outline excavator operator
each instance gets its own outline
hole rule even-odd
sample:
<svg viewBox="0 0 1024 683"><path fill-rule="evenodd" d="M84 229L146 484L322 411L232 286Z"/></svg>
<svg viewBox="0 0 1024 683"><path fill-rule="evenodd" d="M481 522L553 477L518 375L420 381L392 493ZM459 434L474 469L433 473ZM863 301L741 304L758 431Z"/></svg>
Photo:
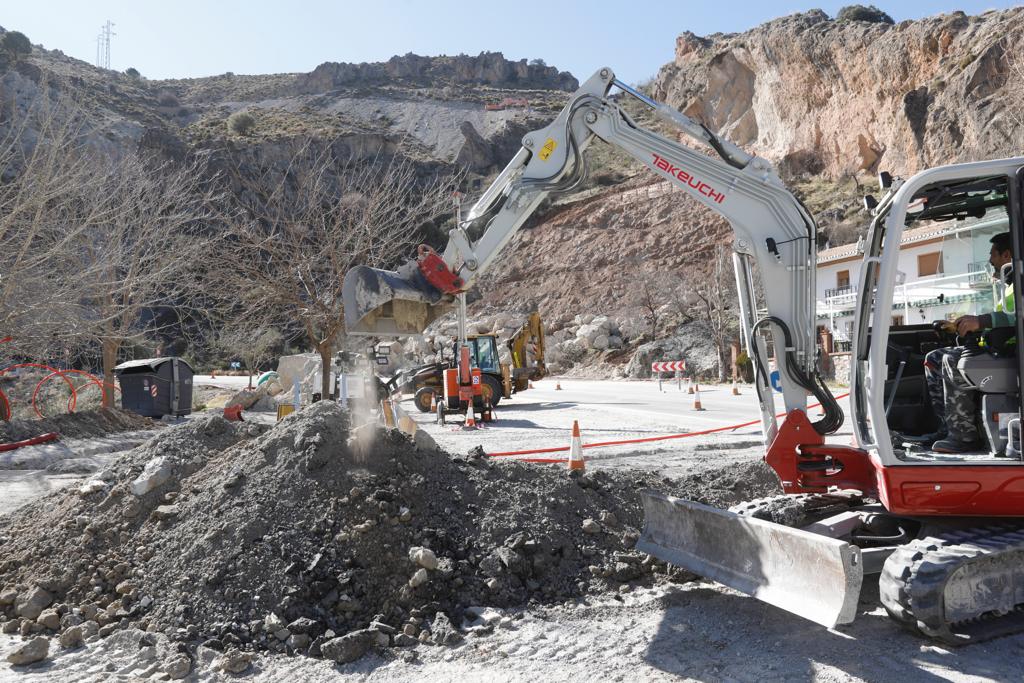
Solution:
<svg viewBox="0 0 1024 683"><path fill-rule="evenodd" d="M940 424L938 431L912 440L926 444L930 443L933 451L945 453L962 453L983 449L984 443L976 423L977 405L977 392L956 367L966 346L936 348L925 356L924 371L930 401ZM1004 297L990 314L960 316L954 322L957 335L962 337L971 333L995 328L1015 325L1015 310L1011 271L1003 272L1003 266L1012 263L1012 240L1009 232L1003 232L992 237L989 262L997 277L1004 277L1007 285Z"/></svg>

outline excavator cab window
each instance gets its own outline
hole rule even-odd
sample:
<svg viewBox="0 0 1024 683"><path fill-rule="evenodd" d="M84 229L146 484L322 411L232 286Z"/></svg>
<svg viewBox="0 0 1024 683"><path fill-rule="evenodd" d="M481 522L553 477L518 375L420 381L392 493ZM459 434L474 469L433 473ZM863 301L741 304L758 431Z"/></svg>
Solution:
<svg viewBox="0 0 1024 683"><path fill-rule="evenodd" d="M499 359L495 337L489 336L471 337L466 340L470 350L472 366L478 368L485 373L500 373ZM459 341L455 341L453 345L453 364L457 362Z"/></svg>
<svg viewBox="0 0 1024 683"><path fill-rule="evenodd" d="M1018 415L1018 371L1015 350L1004 343L1015 336L1015 329L996 329L991 332L1004 332L998 349L972 337L960 339L950 330L950 322L964 315L980 315L1005 308L1010 271L995 273L989 260L994 236L1013 231L1009 177L996 175L938 184L921 189L909 204L903 241L899 249L898 272L911 275L899 277L893 300L894 313L903 314L902 324L890 327L887 340L885 402L887 422L890 430L901 435L934 434L944 427L933 408L934 399L927 384L925 367L929 352L940 348L975 345L958 366L968 382L979 387L971 402L977 403L978 425L991 453L1003 455L1008 445L1007 420ZM921 262L930 259L925 269Z"/></svg>
<svg viewBox="0 0 1024 683"><path fill-rule="evenodd" d="M475 366L480 368L485 373L491 372L492 373L500 372L498 361L498 352L495 337L491 336L474 337L468 341L470 342Z"/></svg>

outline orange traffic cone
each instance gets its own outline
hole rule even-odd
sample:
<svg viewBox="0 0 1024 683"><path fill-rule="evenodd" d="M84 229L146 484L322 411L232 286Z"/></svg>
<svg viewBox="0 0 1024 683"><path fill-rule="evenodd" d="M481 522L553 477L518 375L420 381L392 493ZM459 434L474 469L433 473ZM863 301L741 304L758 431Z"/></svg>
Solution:
<svg viewBox="0 0 1024 683"><path fill-rule="evenodd" d="M732 395L737 396L741 395L735 381L733 381L732 386Z"/></svg>
<svg viewBox="0 0 1024 683"><path fill-rule="evenodd" d="M431 391L431 397L430 412L435 414L436 410L436 396L437 398L436 392Z"/></svg>
<svg viewBox="0 0 1024 683"><path fill-rule="evenodd" d="M694 394L694 384L692 380L691 379L688 383L687 393L691 395Z"/></svg>
<svg viewBox="0 0 1024 683"><path fill-rule="evenodd" d="M464 428L476 428L476 423L474 409L472 405L469 405L467 408L466 416L464 424Z"/></svg>
<svg viewBox="0 0 1024 683"><path fill-rule="evenodd" d="M556 385L555 390L561 390L560 382L556 382Z"/></svg>
<svg viewBox="0 0 1024 683"><path fill-rule="evenodd" d="M571 471L576 470L585 471L585 462L583 456L581 439L578 421L574 420L571 439L570 452L568 464L568 469Z"/></svg>
<svg viewBox="0 0 1024 683"><path fill-rule="evenodd" d="M534 389L535 387L533 382L531 381L529 382L528 383L528 388L530 389Z"/></svg>
<svg viewBox="0 0 1024 683"><path fill-rule="evenodd" d="M216 373L215 369L211 371L211 378L215 378L216 377Z"/></svg>
<svg viewBox="0 0 1024 683"><path fill-rule="evenodd" d="M696 411L702 411L704 410L701 403L700 393L699 389L699 385L697 385L694 393L695 395L693 409Z"/></svg>

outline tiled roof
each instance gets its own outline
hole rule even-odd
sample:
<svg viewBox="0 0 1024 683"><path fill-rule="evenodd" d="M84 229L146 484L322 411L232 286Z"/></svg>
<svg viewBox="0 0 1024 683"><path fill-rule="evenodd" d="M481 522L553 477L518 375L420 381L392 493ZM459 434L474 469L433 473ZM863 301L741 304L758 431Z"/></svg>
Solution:
<svg viewBox="0 0 1024 683"><path fill-rule="evenodd" d="M952 231L948 225L932 224L903 231L900 243L902 247L914 243L941 236ZM847 244L819 251L817 255L817 262L820 264L828 262L857 256L856 244Z"/></svg>

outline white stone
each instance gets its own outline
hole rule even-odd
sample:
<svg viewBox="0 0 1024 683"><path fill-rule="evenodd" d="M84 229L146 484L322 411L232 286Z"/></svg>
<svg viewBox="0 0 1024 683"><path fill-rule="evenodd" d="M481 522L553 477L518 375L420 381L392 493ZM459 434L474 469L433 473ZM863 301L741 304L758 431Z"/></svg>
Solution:
<svg viewBox="0 0 1024 683"><path fill-rule="evenodd" d="M131 483L130 488L131 492L137 496L142 496L164 483L170 478L172 467L170 461L164 457L158 457L148 461L139 477Z"/></svg>
<svg viewBox="0 0 1024 683"><path fill-rule="evenodd" d="M438 565L438 560L434 552L428 548L420 547L412 547L409 551L409 559L420 566L426 569L431 570L437 569Z"/></svg>
<svg viewBox="0 0 1024 683"><path fill-rule="evenodd" d="M98 480L91 480L79 488L79 493L84 496L90 495L96 493L105 489L107 485L104 481Z"/></svg>
<svg viewBox="0 0 1024 683"><path fill-rule="evenodd" d="M424 584L429 580L429 575L426 569L420 567L409 580L409 585L414 588Z"/></svg>
<svg viewBox="0 0 1024 683"><path fill-rule="evenodd" d="M599 334L592 341L592 347L597 350L604 350L608 348L610 344L609 337L603 334Z"/></svg>

